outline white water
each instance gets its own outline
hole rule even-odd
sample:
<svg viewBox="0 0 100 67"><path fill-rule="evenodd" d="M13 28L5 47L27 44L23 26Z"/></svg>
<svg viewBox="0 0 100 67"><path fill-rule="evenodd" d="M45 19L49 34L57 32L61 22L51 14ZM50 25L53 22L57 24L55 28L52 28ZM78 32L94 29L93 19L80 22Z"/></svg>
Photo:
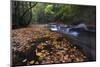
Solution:
<svg viewBox="0 0 100 67"><path fill-rule="evenodd" d="M80 34L78 32L74 31L70 31L71 28L67 28L66 31L63 32L63 33L74 36L78 36Z"/></svg>

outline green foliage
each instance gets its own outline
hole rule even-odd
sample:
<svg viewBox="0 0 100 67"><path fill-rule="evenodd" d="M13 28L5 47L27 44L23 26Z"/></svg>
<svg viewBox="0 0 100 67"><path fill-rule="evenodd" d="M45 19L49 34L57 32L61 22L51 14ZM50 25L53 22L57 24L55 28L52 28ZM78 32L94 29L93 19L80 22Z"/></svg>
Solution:
<svg viewBox="0 0 100 67"><path fill-rule="evenodd" d="M53 9L53 5L47 5L45 9L43 10L45 10L45 14L54 14Z"/></svg>
<svg viewBox="0 0 100 67"><path fill-rule="evenodd" d="M74 21L83 20L87 22L91 22L91 21L95 22L96 12L95 6L86 6L76 5L62 4L47 4L49 3L46 4L42 3L38 3L32 10L33 14L32 12L33 18L32 16L33 21L43 23L51 22L56 21L63 20L65 24L66 23L69 23Z"/></svg>
<svg viewBox="0 0 100 67"><path fill-rule="evenodd" d="M88 6L76 5L64 4L60 4L44 3L29 2L25 2L19 1L21 2L17 1L14 1L12 6L13 10L12 8L13 12L12 11L13 15L12 13L13 18L12 16L13 25L24 26L26 26L30 24L31 21L32 24L39 23L44 23L42 24L50 22L55 22L62 21L67 24L72 22L77 21L83 20L89 23L92 22L96 22L96 7L94 6ZM34 6L31 8L30 8L32 5L36 5Z"/></svg>
<svg viewBox="0 0 100 67"><path fill-rule="evenodd" d="M33 14L32 19L33 22L31 23L38 23L39 18L43 16L40 16L40 14L43 14L45 6L45 4L39 3L33 8L32 9L32 16Z"/></svg>

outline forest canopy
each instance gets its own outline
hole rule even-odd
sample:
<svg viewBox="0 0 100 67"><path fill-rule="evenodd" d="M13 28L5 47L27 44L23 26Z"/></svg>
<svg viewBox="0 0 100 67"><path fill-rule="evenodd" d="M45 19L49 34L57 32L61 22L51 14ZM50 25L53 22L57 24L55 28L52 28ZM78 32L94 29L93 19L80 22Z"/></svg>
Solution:
<svg viewBox="0 0 100 67"><path fill-rule="evenodd" d="M13 4L12 8L13 6L12 12L13 12L12 16L13 14L13 22L12 20L13 24L17 25L15 24L17 24L26 26L30 24L38 24L36 23L41 24L47 24L51 22L61 22L65 24L71 24L73 22L80 21L84 21L88 24L95 24L96 20L96 6L79 5L69 4L64 4L52 3L48 3L32 2L24 2L20 1L16 2L18 1L13 1L12 6ZM24 16L19 16L22 14ZM25 11L26 9L26 13Z"/></svg>

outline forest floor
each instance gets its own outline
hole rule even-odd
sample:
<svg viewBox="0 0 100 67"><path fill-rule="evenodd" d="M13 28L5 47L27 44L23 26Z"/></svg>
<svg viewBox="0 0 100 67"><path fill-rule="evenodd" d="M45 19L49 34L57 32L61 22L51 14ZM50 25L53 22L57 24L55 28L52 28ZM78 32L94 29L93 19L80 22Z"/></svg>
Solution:
<svg viewBox="0 0 100 67"><path fill-rule="evenodd" d="M32 25L26 28L16 29L12 30L12 57L13 65L26 65L43 64L49 64L60 63L75 62L79 62L86 61L87 57L82 50L78 49L80 48L74 45L73 44L69 39L68 37L64 36L63 35L63 34L55 32L50 32L52 31L48 30L47 25ZM92 46L94 53L93 53L95 56L95 41ZM92 43L95 39L95 37L93 37L89 39ZM78 40L76 40L73 38L76 42ZM90 46L92 45L87 45L91 48ZM85 42L87 42L84 39L83 39ZM86 36L88 38L85 38L85 39L89 38ZM77 45L79 43L78 41ZM85 45L83 44L82 44L80 45ZM82 40L81 38L80 40ZM91 51L90 52L91 54Z"/></svg>

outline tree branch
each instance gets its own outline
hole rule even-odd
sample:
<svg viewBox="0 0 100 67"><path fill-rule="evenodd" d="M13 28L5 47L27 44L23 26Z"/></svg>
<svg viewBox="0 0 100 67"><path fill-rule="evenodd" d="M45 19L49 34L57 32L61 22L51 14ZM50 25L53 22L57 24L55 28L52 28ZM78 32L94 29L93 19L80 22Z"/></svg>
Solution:
<svg viewBox="0 0 100 67"><path fill-rule="evenodd" d="M25 11L21 17L20 18L24 16L31 8L35 7L37 3L35 3L35 4Z"/></svg>

